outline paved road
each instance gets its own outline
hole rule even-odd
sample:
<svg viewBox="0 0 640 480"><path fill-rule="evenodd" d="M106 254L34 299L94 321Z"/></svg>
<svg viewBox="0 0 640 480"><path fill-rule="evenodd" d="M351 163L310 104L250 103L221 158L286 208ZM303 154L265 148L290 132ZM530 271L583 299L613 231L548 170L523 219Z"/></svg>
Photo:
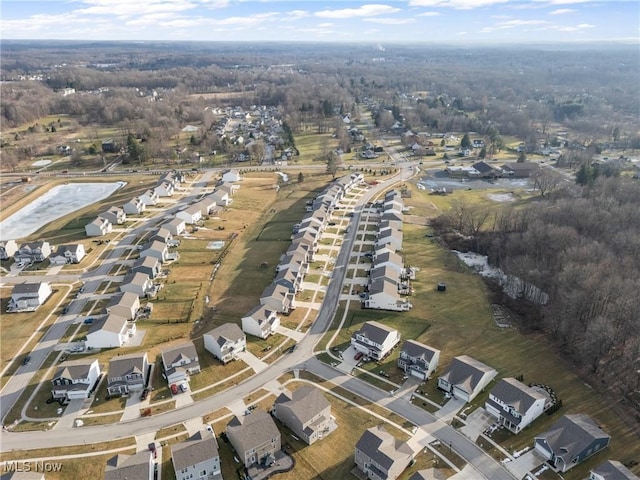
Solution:
<svg viewBox="0 0 640 480"><path fill-rule="evenodd" d="M81 296L70 303L68 313L57 318L30 354L32 359L28 365L19 367L15 375L10 378L0 392L0 419L4 419L49 355L53 351L53 347L61 340L77 316L92 299L98 288L107 277L114 265L120 262L125 249L130 248L137 237L146 231L149 227L161 223L169 216L183 208L198 197L213 175L213 171L206 171L198 183L194 184L190 194L181 199L174 205L168 209L149 219L142 225L133 229L118 241L117 246L109 251L107 258L95 269L81 275L66 275L50 277L45 274L27 277L31 281L42 281L59 282L63 280L74 282L81 279L85 284L85 290ZM23 282L25 277L2 277L0 284Z"/></svg>

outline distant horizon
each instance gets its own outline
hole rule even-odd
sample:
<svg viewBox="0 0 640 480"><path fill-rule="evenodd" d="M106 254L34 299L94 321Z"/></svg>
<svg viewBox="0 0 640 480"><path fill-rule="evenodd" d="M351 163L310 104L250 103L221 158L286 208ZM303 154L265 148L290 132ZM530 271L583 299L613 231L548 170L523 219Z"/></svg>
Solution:
<svg viewBox="0 0 640 480"><path fill-rule="evenodd" d="M147 0L143 3L126 0L38 0L32 1L4 0L2 6L2 27L0 41L61 41L178 42L199 41L203 42L346 43L489 45L572 44L597 43L640 44L640 2L633 0L446 0L329 0L325 1L279 0Z"/></svg>

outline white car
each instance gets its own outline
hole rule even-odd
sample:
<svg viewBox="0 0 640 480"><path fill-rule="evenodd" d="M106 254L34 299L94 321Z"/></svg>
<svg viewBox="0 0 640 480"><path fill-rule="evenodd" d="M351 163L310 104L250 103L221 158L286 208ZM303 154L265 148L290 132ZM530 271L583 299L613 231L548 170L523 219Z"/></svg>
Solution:
<svg viewBox="0 0 640 480"><path fill-rule="evenodd" d="M186 382L182 382L184 383L180 384L180 390L183 392L187 392L189 388L187 383Z"/></svg>

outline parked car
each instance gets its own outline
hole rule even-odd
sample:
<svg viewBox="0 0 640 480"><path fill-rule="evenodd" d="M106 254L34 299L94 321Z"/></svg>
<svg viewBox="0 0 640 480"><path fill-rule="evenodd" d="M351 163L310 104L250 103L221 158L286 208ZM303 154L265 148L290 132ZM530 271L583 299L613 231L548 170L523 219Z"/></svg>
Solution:
<svg viewBox="0 0 640 480"><path fill-rule="evenodd" d="M31 358L31 356L28 356L24 357L22 361L22 365L26 365L30 362Z"/></svg>
<svg viewBox="0 0 640 480"><path fill-rule="evenodd" d="M364 355L363 352L357 352L354 357L354 360L360 360L363 356Z"/></svg>
<svg viewBox="0 0 640 480"><path fill-rule="evenodd" d="M189 388L188 389L188 384L185 382L183 382L180 386L180 390L183 392L187 392Z"/></svg>
<svg viewBox="0 0 640 480"><path fill-rule="evenodd" d="M170 387L172 394L174 394L174 395L178 393L178 386L176 384L172 384Z"/></svg>
<svg viewBox="0 0 640 480"><path fill-rule="evenodd" d="M145 401L147 397L149 392L149 388L144 388L141 395L141 400Z"/></svg>

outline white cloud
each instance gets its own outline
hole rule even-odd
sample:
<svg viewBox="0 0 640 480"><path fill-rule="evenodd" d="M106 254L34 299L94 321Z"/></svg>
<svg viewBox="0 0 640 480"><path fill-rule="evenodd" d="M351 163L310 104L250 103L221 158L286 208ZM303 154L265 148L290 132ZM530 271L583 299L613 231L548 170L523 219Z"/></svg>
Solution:
<svg viewBox="0 0 640 480"><path fill-rule="evenodd" d="M241 17L230 17L220 20L216 20L212 22L216 25L226 25L253 26L262 23L267 20L270 20L280 15L278 12L272 12L266 13L252 15Z"/></svg>
<svg viewBox="0 0 640 480"><path fill-rule="evenodd" d="M318 28L328 28L333 26L335 24L331 23L328 23L328 22L326 23L322 23L318 24Z"/></svg>
<svg viewBox="0 0 640 480"><path fill-rule="evenodd" d="M179 0L168 2L161 0L149 0L144 3L126 0L89 0L84 2L89 7L76 9L74 13L85 15L114 15L118 16L127 15L144 15L152 13L165 12L178 12L193 9L199 5L188 0Z"/></svg>
<svg viewBox="0 0 640 480"><path fill-rule="evenodd" d="M499 22L492 26L488 26L483 28L480 32L483 33L489 33L500 30L506 30L511 29L516 27L527 26L544 25L549 23L543 20L532 20L514 19L506 21L502 22Z"/></svg>
<svg viewBox="0 0 640 480"><path fill-rule="evenodd" d="M417 16L422 17L432 17L439 16L440 14L439 12L431 11L427 11L429 12L424 12L417 15Z"/></svg>
<svg viewBox="0 0 640 480"><path fill-rule="evenodd" d="M549 15L561 15L573 13L577 11L578 10L565 8L563 9L557 9L553 11L549 12Z"/></svg>
<svg viewBox="0 0 640 480"><path fill-rule="evenodd" d="M410 6L425 7L446 7L458 9L469 9L507 3L510 0L410 0L409 4Z"/></svg>
<svg viewBox="0 0 640 480"><path fill-rule="evenodd" d="M376 4L366 4L368 5L363 5L358 8L353 8L334 10L326 10L315 12L314 16L325 18L346 19L356 17L368 17L391 14L402 10L388 5Z"/></svg>
<svg viewBox="0 0 640 480"><path fill-rule="evenodd" d="M396 25L414 23L416 19L410 18L366 18L362 20L364 21L374 23L389 25Z"/></svg>

